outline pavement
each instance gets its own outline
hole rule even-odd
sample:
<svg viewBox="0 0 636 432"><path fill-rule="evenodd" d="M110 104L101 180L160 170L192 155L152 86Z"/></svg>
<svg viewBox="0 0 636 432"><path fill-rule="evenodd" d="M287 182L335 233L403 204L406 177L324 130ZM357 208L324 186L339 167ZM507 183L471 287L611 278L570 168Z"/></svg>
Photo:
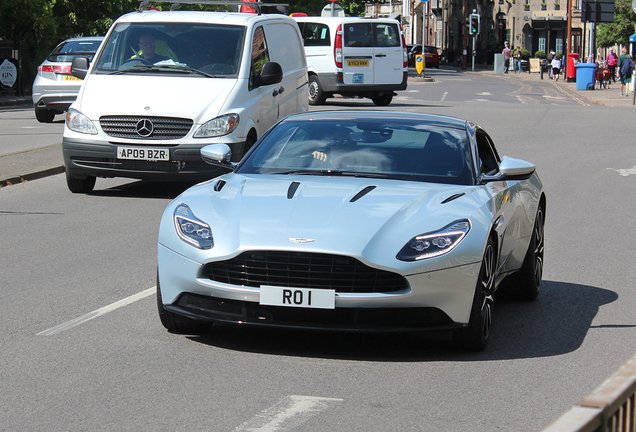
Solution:
<svg viewBox="0 0 636 432"><path fill-rule="evenodd" d="M64 172L60 140L59 144L0 156L0 187L6 186L57 174ZM562 79L558 82L550 81L547 74L543 74L543 81L548 82L569 94L580 104L613 107L621 107L625 109L636 109L633 103L632 94L627 97L620 97L620 83L612 84L609 89L581 90L576 90L576 83L569 83ZM13 96L4 94L0 96L0 110L7 107L33 106L31 96ZM524 72L519 74L511 73L500 75L503 79L514 79L532 82L541 82L541 74ZM417 75L414 69L410 67L409 76L409 81L433 81L435 77ZM473 72L469 70L463 72L470 74L483 74L497 76L495 72L489 69L478 69ZM459 71L460 69L442 66L442 69Z"/></svg>

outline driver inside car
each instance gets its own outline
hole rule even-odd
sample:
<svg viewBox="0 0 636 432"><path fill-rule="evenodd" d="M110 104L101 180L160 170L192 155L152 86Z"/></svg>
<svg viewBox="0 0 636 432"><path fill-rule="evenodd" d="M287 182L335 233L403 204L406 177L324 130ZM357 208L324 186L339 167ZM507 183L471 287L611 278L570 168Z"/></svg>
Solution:
<svg viewBox="0 0 636 432"><path fill-rule="evenodd" d="M140 58L152 64L167 60L170 60L170 57L160 55L156 53L157 46L157 42L153 36L149 34L145 34L140 37L139 46L140 50L139 52L139 56L135 56L135 58ZM166 44L166 48L170 51L172 51L169 49Z"/></svg>

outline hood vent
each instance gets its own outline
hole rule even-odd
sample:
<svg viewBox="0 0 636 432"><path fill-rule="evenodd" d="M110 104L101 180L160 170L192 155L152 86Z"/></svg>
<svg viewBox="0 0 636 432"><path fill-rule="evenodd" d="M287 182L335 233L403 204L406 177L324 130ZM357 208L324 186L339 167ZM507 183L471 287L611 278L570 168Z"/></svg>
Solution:
<svg viewBox="0 0 636 432"><path fill-rule="evenodd" d="M227 181L221 180L219 180L214 186L214 190L218 192L225 186L226 182Z"/></svg>
<svg viewBox="0 0 636 432"><path fill-rule="evenodd" d="M441 202L444 204L452 201L466 194L465 192L461 192L463 193L459 193L452 195Z"/></svg>
<svg viewBox="0 0 636 432"><path fill-rule="evenodd" d="M350 201L351 202L355 202L369 193L377 187L378 186L368 186L354 196Z"/></svg>
<svg viewBox="0 0 636 432"><path fill-rule="evenodd" d="M290 184L287 194L287 198L291 200L294 196L297 190L300 185L300 182L296 181L295 181Z"/></svg>

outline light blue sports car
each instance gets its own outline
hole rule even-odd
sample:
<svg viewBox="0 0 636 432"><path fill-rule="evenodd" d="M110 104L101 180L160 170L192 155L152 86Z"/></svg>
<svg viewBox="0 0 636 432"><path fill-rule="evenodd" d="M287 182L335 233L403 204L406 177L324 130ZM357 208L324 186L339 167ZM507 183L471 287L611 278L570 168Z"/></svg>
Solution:
<svg viewBox="0 0 636 432"><path fill-rule="evenodd" d="M188 189L168 205L162 217L159 234L157 295L160 320L168 330L178 332L201 332L214 321L250 325L355 331L396 331L449 330L464 350L484 350L491 332L494 298L498 289L519 299L532 300L538 295L543 275L545 194L533 163L499 156L488 133L471 122L443 116L377 111L326 111L289 116L271 128L238 165L230 162L230 147L220 143L203 148L200 154L208 163L224 166L231 172Z"/></svg>

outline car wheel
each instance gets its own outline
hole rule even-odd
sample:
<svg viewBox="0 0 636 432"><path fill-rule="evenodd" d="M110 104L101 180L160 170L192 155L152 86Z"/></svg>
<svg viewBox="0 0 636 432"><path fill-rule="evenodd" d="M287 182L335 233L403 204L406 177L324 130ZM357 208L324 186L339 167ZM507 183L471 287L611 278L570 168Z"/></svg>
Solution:
<svg viewBox="0 0 636 432"><path fill-rule="evenodd" d="M380 95L376 95L372 97L372 100L376 106L387 106L391 103L393 96L393 95L389 93L387 93Z"/></svg>
<svg viewBox="0 0 636 432"><path fill-rule="evenodd" d="M492 324L493 301L495 262L495 254L493 241L489 237L484 253L475 292L468 325L461 329L457 330L454 336L455 340L462 349L469 351L481 351L485 349L491 332Z"/></svg>
<svg viewBox="0 0 636 432"><path fill-rule="evenodd" d="M326 100L326 96L322 89L322 88L318 79L314 74L309 77L309 105L319 105L323 104Z"/></svg>
<svg viewBox="0 0 636 432"><path fill-rule="evenodd" d="M543 208L539 206L536 217L531 240L521 269L516 273L510 276L506 282L507 286L507 290L510 295L517 299L530 301L536 299L539 293L542 281L544 248L544 229L545 217Z"/></svg>
<svg viewBox="0 0 636 432"><path fill-rule="evenodd" d="M35 115L37 120L42 123L52 123L55 117L55 112L51 110L45 109L36 109L35 111Z"/></svg>
<svg viewBox="0 0 636 432"><path fill-rule="evenodd" d="M73 193L88 193L92 191L95 185L96 181L96 176L84 176L84 178L80 178L73 175L68 171L66 171L66 178L68 189Z"/></svg>
<svg viewBox="0 0 636 432"><path fill-rule="evenodd" d="M210 327L210 324L203 322L187 318L176 314L165 309L163 305L158 276L157 279L157 304L159 317L162 324L168 331L179 333L192 333L197 334L202 333Z"/></svg>

